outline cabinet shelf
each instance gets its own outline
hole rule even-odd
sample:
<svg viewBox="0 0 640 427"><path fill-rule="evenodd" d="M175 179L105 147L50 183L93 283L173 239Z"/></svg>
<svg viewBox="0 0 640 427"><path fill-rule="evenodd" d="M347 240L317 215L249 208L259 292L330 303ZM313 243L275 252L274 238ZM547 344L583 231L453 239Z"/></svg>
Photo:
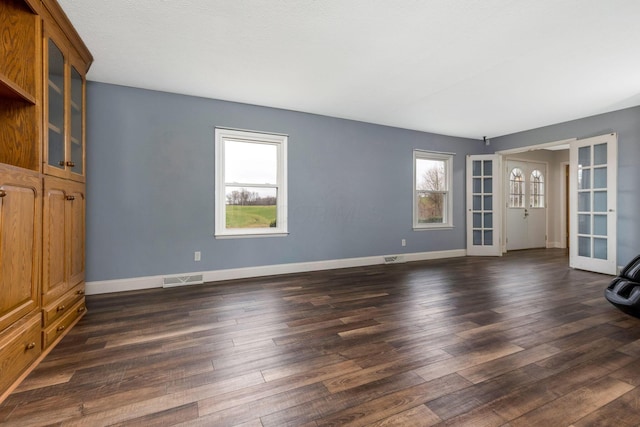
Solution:
<svg viewBox="0 0 640 427"><path fill-rule="evenodd" d="M55 92L61 95L63 95L63 92L61 88L55 83L51 80L49 78L48 82L49 88L53 89Z"/></svg>
<svg viewBox="0 0 640 427"><path fill-rule="evenodd" d="M36 101L35 97L26 91L0 71L0 97L8 98L10 99L22 101L35 105Z"/></svg>
<svg viewBox="0 0 640 427"><path fill-rule="evenodd" d="M48 129L53 131L54 132L58 134L62 134L62 129L50 123L48 125Z"/></svg>

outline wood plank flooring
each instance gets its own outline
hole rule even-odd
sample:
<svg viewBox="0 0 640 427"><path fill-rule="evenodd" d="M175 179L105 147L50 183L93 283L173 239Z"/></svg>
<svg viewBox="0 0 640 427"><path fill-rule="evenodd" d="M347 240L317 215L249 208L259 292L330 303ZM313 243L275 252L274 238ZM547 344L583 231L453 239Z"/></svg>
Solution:
<svg viewBox="0 0 640 427"><path fill-rule="evenodd" d="M261 426L577 426L640 426L640 321L613 308L602 295L612 277L569 269L565 251L552 249L511 252L500 258L461 258L320 272L87 297L88 314L0 407L0 424L8 426Z"/></svg>

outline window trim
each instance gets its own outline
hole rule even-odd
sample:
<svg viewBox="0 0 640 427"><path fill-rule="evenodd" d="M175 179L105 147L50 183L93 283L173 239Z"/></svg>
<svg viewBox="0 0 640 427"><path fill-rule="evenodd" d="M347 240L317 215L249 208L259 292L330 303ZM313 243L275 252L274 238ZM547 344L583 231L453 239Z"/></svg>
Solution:
<svg viewBox="0 0 640 427"><path fill-rule="evenodd" d="M288 207L287 196L287 153L288 135L228 128L215 127L215 157L214 161L215 167L214 201L215 211L215 231L214 235L216 239L235 238L288 236L287 207ZM276 186L277 190L276 213L276 221L277 227L262 228L226 229L226 195L225 188L227 184L224 180L225 176L224 165L225 140L231 140L263 144L277 145L277 173Z"/></svg>
<svg viewBox="0 0 640 427"><path fill-rule="evenodd" d="M443 229L450 229L454 227L453 220L453 187L452 183L453 169L453 153L445 153L413 149L413 171L412 194L412 205L413 227L413 231L419 231ZM418 159L431 160L437 160L444 161L445 165L445 170L446 190L441 192L446 194L446 199L445 212L446 220L441 223L419 223L418 218L417 193L424 190L417 190L416 164Z"/></svg>

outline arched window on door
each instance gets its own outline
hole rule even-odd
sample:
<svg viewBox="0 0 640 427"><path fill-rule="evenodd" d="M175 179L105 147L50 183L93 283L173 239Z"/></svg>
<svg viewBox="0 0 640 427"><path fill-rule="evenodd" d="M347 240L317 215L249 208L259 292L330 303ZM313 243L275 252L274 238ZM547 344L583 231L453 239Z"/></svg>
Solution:
<svg viewBox="0 0 640 427"><path fill-rule="evenodd" d="M531 174L530 181L530 206L533 208L545 208L544 178L543 174L538 170L533 170Z"/></svg>
<svg viewBox="0 0 640 427"><path fill-rule="evenodd" d="M509 207L516 208L525 208L525 202L524 189L525 191L523 173L521 169L516 167L512 169L510 174L509 191Z"/></svg>

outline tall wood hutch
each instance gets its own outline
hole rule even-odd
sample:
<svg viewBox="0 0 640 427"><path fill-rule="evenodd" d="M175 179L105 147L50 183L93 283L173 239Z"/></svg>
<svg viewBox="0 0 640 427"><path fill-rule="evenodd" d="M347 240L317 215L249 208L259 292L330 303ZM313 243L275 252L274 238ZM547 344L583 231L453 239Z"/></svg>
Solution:
<svg viewBox="0 0 640 427"><path fill-rule="evenodd" d="M4 399L85 313L84 282L85 260L85 77L93 58L56 0L0 0L0 402Z"/></svg>

